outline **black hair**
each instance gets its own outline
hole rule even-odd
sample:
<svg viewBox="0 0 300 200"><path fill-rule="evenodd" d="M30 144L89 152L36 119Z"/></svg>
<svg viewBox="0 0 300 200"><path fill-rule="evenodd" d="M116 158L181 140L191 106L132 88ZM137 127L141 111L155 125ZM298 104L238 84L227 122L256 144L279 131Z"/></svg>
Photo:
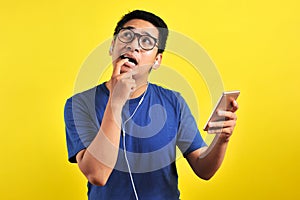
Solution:
<svg viewBox="0 0 300 200"><path fill-rule="evenodd" d="M124 24L133 19L140 19L149 22L157 28L159 32L158 47L158 53L163 53L165 49L167 39L169 31L168 32L168 28L165 22L159 17L152 13L146 11L140 10L135 10L133 11L128 13L124 15L121 19L117 24L114 31L114 36L115 36L119 33L120 29L124 26Z"/></svg>

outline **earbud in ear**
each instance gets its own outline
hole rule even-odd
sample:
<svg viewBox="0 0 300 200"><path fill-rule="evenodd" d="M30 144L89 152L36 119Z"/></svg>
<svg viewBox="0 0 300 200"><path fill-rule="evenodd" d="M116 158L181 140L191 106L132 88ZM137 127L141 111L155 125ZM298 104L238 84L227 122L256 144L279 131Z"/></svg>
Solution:
<svg viewBox="0 0 300 200"><path fill-rule="evenodd" d="M151 68L155 69L158 68L159 64L157 60L156 60L152 66Z"/></svg>
<svg viewBox="0 0 300 200"><path fill-rule="evenodd" d="M111 46L110 46L109 52L111 55L113 51L113 47Z"/></svg>

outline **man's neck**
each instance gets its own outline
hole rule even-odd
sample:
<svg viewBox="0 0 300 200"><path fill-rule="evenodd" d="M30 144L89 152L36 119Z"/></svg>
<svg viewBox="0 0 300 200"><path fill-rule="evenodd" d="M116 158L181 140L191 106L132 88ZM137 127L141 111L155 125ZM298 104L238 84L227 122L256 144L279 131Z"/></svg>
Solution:
<svg viewBox="0 0 300 200"><path fill-rule="evenodd" d="M148 86L148 82L147 82L137 85L136 89L131 93L130 98L131 99L137 98L138 97L142 95L146 90Z"/></svg>

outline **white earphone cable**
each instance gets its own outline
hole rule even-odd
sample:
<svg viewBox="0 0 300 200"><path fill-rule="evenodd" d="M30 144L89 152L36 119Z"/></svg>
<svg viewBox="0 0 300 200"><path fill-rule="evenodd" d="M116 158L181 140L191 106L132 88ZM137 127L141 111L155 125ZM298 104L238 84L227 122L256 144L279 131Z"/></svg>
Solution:
<svg viewBox="0 0 300 200"><path fill-rule="evenodd" d="M139 199L137 193L134 182L132 174L129 163L126 152L127 150L126 151L125 136L125 131L123 131L123 143L124 155L126 162L128 170L129 173L132 186L132 188L133 188L136 200L138 200Z"/></svg>
<svg viewBox="0 0 300 200"><path fill-rule="evenodd" d="M138 196L135 186L131 170L127 155L127 151L126 147L125 136L126 135L125 128L126 123L131 119L132 119L135 114L137 110L140 106L143 101L148 88L148 81L147 83L147 87L142 97L137 106L132 114L128 119L124 121L122 128L123 141L123 145L124 155L128 170L129 173L132 186L132 188L133 188L136 200L140 199L138 197Z"/></svg>

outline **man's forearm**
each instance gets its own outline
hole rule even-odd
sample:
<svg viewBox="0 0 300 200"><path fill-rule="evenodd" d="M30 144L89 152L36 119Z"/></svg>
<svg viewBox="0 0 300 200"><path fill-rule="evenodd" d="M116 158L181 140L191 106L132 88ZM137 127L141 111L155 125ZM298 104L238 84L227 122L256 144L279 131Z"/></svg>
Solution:
<svg viewBox="0 0 300 200"><path fill-rule="evenodd" d="M121 113L122 108L117 106L113 107L111 105L111 101L109 101L105 110L100 129L96 136L87 149L77 156L77 161L79 166L81 170L91 183L98 185L104 185L109 177L115 165L117 159L119 148L120 137Z"/></svg>
<svg viewBox="0 0 300 200"><path fill-rule="evenodd" d="M193 169L197 176L203 179L208 180L214 175L221 165L223 161L228 144L228 140L221 135L217 135L214 140L212 144L203 152L198 151L194 153L198 155L192 155L197 157L198 158L194 161L192 160L190 161L195 163L191 163Z"/></svg>

